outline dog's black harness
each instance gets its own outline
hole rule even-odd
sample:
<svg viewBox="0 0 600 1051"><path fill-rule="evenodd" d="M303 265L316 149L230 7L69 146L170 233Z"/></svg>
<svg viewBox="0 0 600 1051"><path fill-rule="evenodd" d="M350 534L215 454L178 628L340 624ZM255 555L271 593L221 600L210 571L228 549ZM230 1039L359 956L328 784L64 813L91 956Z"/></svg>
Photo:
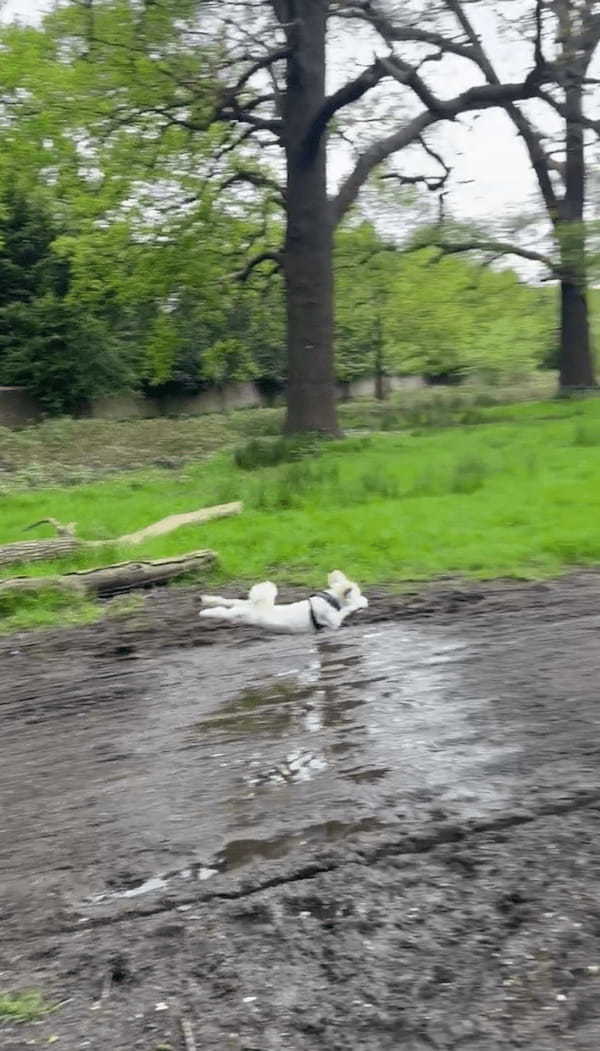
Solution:
<svg viewBox="0 0 600 1051"><path fill-rule="evenodd" d="M319 631L324 629L326 625L322 624L317 620L313 606L313 599L319 597L326 601L329 605L337 611L341 611L341 606L338 600L327 592L323 591L308 599L310 618L315 631Z"/></svg>

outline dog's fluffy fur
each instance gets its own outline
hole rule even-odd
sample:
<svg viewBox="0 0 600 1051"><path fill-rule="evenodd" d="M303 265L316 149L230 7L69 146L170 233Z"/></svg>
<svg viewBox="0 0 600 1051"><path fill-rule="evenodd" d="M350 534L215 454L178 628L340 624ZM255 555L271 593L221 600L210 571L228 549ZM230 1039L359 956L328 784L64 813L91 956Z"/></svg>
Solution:
<svg viewBox="0 0 600 1051"><path fill-rule="evenodd" d="M362 595L358 585L351 581L341 572L337 570L329 574L327 593L339 606L338 610L322 595L316 594L307 599L289 604L276 605L277 586L269 581L256 584L250 589L247 599L228 599L217 596L202 595L202 603L208 607L199 613L199 617L219 619L233 623L254 625L273 632L297 634L316 631L310 608L319 627L337 630L350 613L368 607L368 600Z"/></svg>

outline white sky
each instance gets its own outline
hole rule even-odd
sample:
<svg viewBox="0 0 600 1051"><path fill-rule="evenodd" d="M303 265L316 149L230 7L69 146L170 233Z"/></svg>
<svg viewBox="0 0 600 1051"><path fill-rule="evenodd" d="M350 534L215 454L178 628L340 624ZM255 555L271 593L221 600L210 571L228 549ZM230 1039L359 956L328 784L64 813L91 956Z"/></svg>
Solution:
<svg viewBox="0 0 600 1051"><path fill-rule="evenodd" d="M35 21L39 16L49 5L45 0L4 0L1 7L3 20L11 20L17 17L24 21Z"/></svg>
<svg viewBox="0 0 600 1051"><path fill-rule="evenodd" d="M518 214L530 207L536 191L536 183L523 147L506 115L499 111L488 111L481 114L469 129L465 124L454 125L443 134L451 148L453 169L452 209L455 214L477 220L507 218L512 214ZM8 20L37 21L42 13L52 4L50 0L0 0L1 19ZM331 172L335 182L346 166L341 156L331 158ZM460 83L461 78L440 94L452 95L468 86L468 82ZM365 55L367 65L373 55L371 51Z"/></svg>

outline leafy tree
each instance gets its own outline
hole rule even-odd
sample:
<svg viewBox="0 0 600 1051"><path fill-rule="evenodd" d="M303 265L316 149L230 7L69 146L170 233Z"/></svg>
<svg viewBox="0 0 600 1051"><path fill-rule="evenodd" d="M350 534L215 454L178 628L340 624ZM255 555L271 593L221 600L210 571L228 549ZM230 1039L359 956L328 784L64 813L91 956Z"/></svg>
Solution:
<svg viewBox="0 0 600 1051"><path fill-rule="evenodd" d="M99 392L114 382L114 371L121 367L120 362L111 358L109 336L96 319L87 318L80 307L69 300L69 265L53 251L57 230L47 202L40 195L28 197L10 181L4 192L0 217L0 377L3 382L24 384L51 411L72 411L88 395Z"/></svg>
<svg viewBox="0 0 600 1051"><path fill-rule="evenodd" d="M390 23L378 15L380 4L339 0L220 0L164 0L159 4L139 4L130 0L98 0L94 3L66 3L44 21L44 71L28 69L49 119L68 164L60 165L59 179L78 192L83 178L97 182L97 195L107 216L122 205L136 172L134 195L139 205L159 187L175 200L202 199L202 183L215 176L223 192L244 187L257 196L261 233L253 239L255 252L241 274L246 277L256 266L281 266L286 290L288 430L336 431L333 346L333 231L354 203L372 171L405 146L420 143L427 128L465 112L509 103L535 95L547 74L537 38L531 70L519 83L476 83L455 97L442 96L414 44L440 48L443 56L460 54L466 47L455 43L455 34L414 27L430 24L430 5L412 4L411 35L404 35L403 20L390 33ZM327 197L327 136L344 112L385 81L396 94L401 119L381 126L381 136L361 145L356 163L332 201ZM364 23L374 35L376 59L328 95L326 91L326 46L338 37L348 39ZM275 208L284 209L285 237L280 250L272 243L279 224L273 220ZM286 167L285 186L279 186L273 174L282 162L273 158L278 149ZM394 50L396 40L410 45L401 55ZM245 200L238 197L231 204L238 214Z"/></svg>
<svg viewBox="0 0 600 1051"><path fill-rule="evenodd" d="M339 233L336 259L338 376L348 380L367 373L419 373L430 377L459 376L475 372L492 380L525 374L540 364L552 339L555 322L555 303L542 291L522 283L512 271L492 271L453 256L437 262L435 249L426 248L414 253L401 250L382 241L369 224Z"/></svg>
<svg viewBox="0 0 600 1051"><path fill-rule="evenodd" d="M73 413L80 409L91 397L112 392L119 383L119 374L123 373L124 363L117 346L111 339L108 327L99 320L86 314L68 299L60 299L49 292L27 304L20 302L12 304L7 318L10 342L6 353L4 369L8 382L23 383L50 413Z"/></svg>

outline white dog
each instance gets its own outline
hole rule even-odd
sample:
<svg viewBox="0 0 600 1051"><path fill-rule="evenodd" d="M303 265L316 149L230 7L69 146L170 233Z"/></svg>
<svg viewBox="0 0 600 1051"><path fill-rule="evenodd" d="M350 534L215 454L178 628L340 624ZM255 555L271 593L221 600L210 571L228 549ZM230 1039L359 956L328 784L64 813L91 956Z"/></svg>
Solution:
<svg viewBox="0 0 600 1051"><path fill-rule="evenodd" d="M274 632L297 634L313 631L317 632L326 628L337 630L349 614L368 607L368 599L361 594L360 588L337 569L328 575L328 589L308 598L289 604L276 605L277 586L269 581L256 584L250 589L247 599L227 599L216 596L202 595L202 601L208 608L199 613L200 617L224 620L234 623L253 625Z"/></svg>

